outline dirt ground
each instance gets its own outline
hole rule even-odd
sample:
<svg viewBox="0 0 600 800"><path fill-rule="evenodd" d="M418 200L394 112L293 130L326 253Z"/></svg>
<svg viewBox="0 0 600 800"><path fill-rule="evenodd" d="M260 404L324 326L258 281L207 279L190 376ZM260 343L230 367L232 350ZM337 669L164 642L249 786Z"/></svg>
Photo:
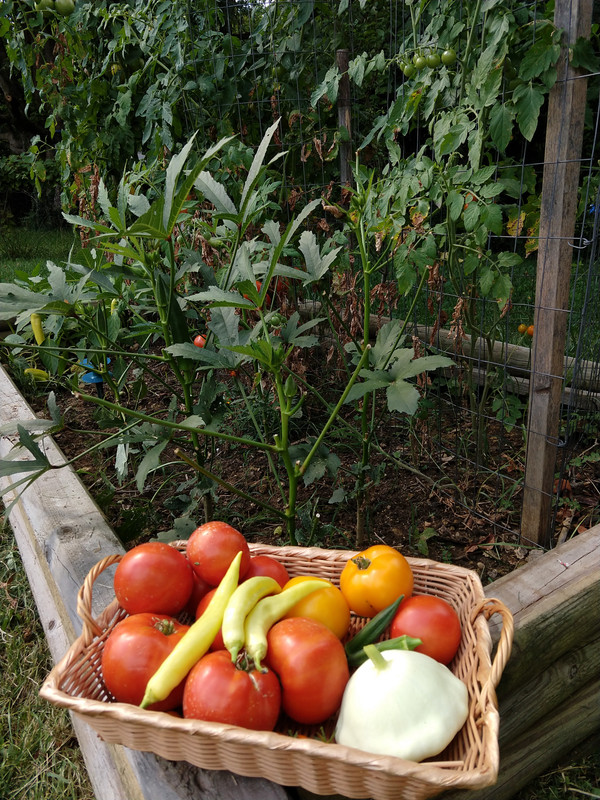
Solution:
<svg viewBox="0 0 600 800"><path fill-rule="evenodd" d="M372 464L382 469L369 491L368 544L382 542L396 546L405 554L457 564L477 571L485 585L525 562L535 545L529 546L519 538L522 474L523 432L520 425L509 431L499 423L487 425L491 469L480 469L467 458L461 458L455 442L469 422L463 411L446 411L442 425L434 414L413 426L409 437L405 422L396 427L388 422L378 429L377 444L409 468L387 461L375 450ZM150 474L142 493L137 490L133 468L121 483L115 474L115 448L97 450L76 460L75 468L126 547L172 531L173 520L184 511L190 488L183 485L194 473L167 448L161 460L172 465ZM313 517L297 531L300 545L356 549L356 505L352 497L356 454L347 447L342 434L334 447L340 462L335 485L327 475L308 487L300 486L299 503L310 502ZM599 521L597 503L600 486L600 462L585 462L567 474L554 520L554 544ZM207 451L207 464L215 473L253 497L260 497L281 509L283 501L262 454L222 442ZM66 391L54 390L64 418L64 427L54 438L69 459L84 452L93 443L104 440L113 428L93 403ZM243 531L249 541L289 544L278 519L266 516L255 502L243 500L219 486L211 517L223 519ZM139 407L148 414L168 407L170 397L167 390L157 382ZM43 395L28 398L38 416L48 416ZM190 515L190 525L205 522L204 509L201 503ZM340 503L329 503L334 489L346 488L348 499ZM590 452L590 436L580 438L579 453ZM232 429L241 422L234 410L225 418ZM171 532L171 538L186 538Z"/></svg>

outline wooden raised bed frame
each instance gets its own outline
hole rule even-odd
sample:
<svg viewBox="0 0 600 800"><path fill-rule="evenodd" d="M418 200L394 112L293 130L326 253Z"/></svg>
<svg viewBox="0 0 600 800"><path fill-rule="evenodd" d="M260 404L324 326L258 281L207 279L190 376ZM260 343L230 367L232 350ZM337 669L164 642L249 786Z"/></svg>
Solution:
<svg viewBox="0 0 600 800"><path fill-rule="evenodd" d="M600 725L600 561L600 525L539 556L521 568L485 587L486 595L500 599L513 614L515 625L513 651L497 691L500 705L500 775L495 786L479 791L452 792L440 795L450 800L508 800L523 786L584 742L597 742ZM9 517L54 660L61 658L82 629L76 611L76 595L90 569L106 555L123 552L123 548L76 474L68 467L45 474L21 495ZM73 721L97 800L250 800L288 800L298 794L264 779L240 777L227 772L208 771L102 742L90 727ZM0 369L0 425L35 417L4 370ZM94 589L94 607L98 614L114 596L109 577ZM64 463L63 454L49 437L44 445L52 464ZM0 438L0 457L5 457L14 444L14 436ZM497 637L492 618L492 637Z"/></svg>

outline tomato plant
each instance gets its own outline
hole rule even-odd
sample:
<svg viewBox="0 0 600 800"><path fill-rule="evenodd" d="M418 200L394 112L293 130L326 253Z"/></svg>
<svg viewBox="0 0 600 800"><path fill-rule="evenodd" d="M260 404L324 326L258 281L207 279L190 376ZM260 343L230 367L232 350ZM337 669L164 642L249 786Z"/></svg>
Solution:
<svg viewBox="0 0 600 800"><path fill-rule="evenodd" d="M255 555L251 556L248 569L245 575L245 579L256 576L268 576L274 578L279 584L283 588L290 578L286 567L279 561L275 558L265 554L261 555Z"/></svg>
<svg viewBox="0 0 600 800"><path fill-rule="evenodd" d="M199 619L206 610L212 598L216 591L216 587L209 590L199 601L194 615L195 619ZM220 629L214 639L209 649L211 651L224 650L225 647L222 635L222 630Z"/></svg>
<svg viewBox="0 0 600 800"><path fill-rule="evenodd" d="M230 724L254 730L273 730L279 716L281 705L281 690L278 678L272 670L257 671L250 664L242 652L234 664L228 652L224 650L207 654L197 662L188 675L185 685L183 697L183 715L187 718L193 718Z"/></svg>
<svg viewBox="0 0 600 800"><path fill-rule="evenodd" d="M404 556L396 549L387 545L374 545L352 557L346 562L340 577L340 588L351 610L356 614L370 618L388 606L403 594L405 598L412 594L414 581L412 570Z"/></svg>
<svg viewBox="0 0 600 800"><path fill-rule="evenodd" d="M148 681L187 631L189 626L179 623L175 618L149 613L140 613L127 617L116 625L106 640L102 654L102 673L106 687L118 701L139 705L142 701ZM149 707L153 710L169 710L181 705L184 685L183 680L165 699Z"/></svg>
<svg viewBox="0 0 600 800"><path fill-rule="evenodd" d="M120 605L130 614L149 612L174 616L183 610L190 598L193 588L193 574L191 566L183 553L174 547L163 542L147 542L133 548L125 554L117 566L114 577L114 591Z"/></svg>
<svg viewBox="0 0 600 800"><path fill-rule="evenodd" d="M347 602L340 590L330 581L324 578L316 578L324 583L324 588L312 592L294 605L290 611L286 614L286 618L297 617L303 617L316 620L325 624L340 640L346 635L350 622L350 610ZM309 580L314 580L315 576L297 576L289 580L285 588Z"/></svg>
<svg viewBox="0 0 600 800"><path fill-rule="evenodd" d="M390 625L390 638L405 635L421 639L422 643L416 650L427 655L444 664L449 664L457 651L461 638L461 626L457 611L446 601L441 597L426 595L416 595L402 601L396 614Z"/></svg>
<svg viewBox="0 0 600 800"><path fill-rule="evenodd" d="M250 553L247 541L239 531L222 521L211 521L200 526L193 531L186 544L186 553L190 563L197 574L211 586L217 586L222 579L236 554L242 550L242 560L240 566L240 581L244 578L248 569L250 560Z"/></svg>
<svg viewBox="0 0 600 800"><path fill-rule="evenodd" d="M302 724L317 724L323 722L339 708L345 687L349 678L349 670L344 648L339 639L323 623L301 617L280 620L270 629L267 638L268 647L265 663L278 675L282 688L282 708L290 718Z"/></svg>

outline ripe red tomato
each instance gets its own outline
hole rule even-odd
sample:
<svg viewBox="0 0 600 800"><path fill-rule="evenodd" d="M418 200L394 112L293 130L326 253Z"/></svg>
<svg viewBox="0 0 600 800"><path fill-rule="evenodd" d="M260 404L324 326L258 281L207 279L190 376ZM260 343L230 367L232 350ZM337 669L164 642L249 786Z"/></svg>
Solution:
<svg viewBox="0 0 600 800"><path fill-rule="evenodd" d="M188 540L186 547L186 553L190 563L197 574L211 586L217 586L225 574L237 552L242 551L239 576L241 581L245 576L250 563L250 552L247 541L240 532L225 522L217 521L211 521L200 526L193 531Z"/></svg>
<svg viewBox="0 0 600 800"><path fill-rule="evenodd" d="M213 588L205 581L192 569L193 581L193 587L191 595L188 602L185 607L184 611L193 617L196 617L198 605L203 597Z"/></svg>
<svg viewBox="0 0 600 800"><path fill-rule="evenodd" d="M117 566L114 577L114 591L121 607L131 614L146 612L175 616L181 612L189 601L193 588L193 571L184 554L174 547L163 542L149 542L138 545L126 553Z"/></svg>
<svg viewBox="0 0 600 800"><path fill-rule="evenodd" d="M195 612L195 619L198 619L204 613L217 589L216 587L211 589L200 599ZM221 630L220 628L209 649L211 651L224 650L225 648Z"/></svg>
<svg viewBox="0 0 600 800"><path fill-rule="evenodd" d="M274 578L282 588L289 581L289 575L287 570L283 564L275 558L265 554L251 556L248 570L245 575L245 580L251 577L258 576L266 576Z"/></svg>
<svg viewBox="0 0 600 800"><path fill-rule="evenodd" d="M102 655L102 672L106 687L118 701L139 705L142 701L148 681L187 631L189 626L179 623L175 618L149 613L141 613L127 617L116 625L106 640ZM166 699L152 705L149 709L165 711L181 706L183 694L184 681L169 694Z"/></svg>
<svg viewBox="0 0 600 800"><path fill-rule="evenodd" d="M255 670L242 655L234 664L228 651L219 651L207 654L199 660L189 673L185 685L183 697L183 714L185 718L193 718L230 724L254 730L273 730L279 715L281 704L281 689L277 676L270 670L263 672Z"/></svg>
<svg viewBox="0 0 600 800"><path fill-rule="evenodd" d="M421 639L423 643L415 649L446 665L450 663L459 646L461 638L461 627L460 620L456 611L447 601L440 597L425 595L417 595L403 600L390 626L390 638L406 635Z"/></svg>
<svg viewBox="0 0 600 800"><path fill-rule="evenodd" d="M339 709L345 687L349 678L349 670L344 647L339 639L323 624L315 620L299 617L280 620L270 629L267 638L268 647L265 664L277 674L282 686L282 707L289 717L299 723L308 724L322 723Z"/></svg>
<svg viewBox="0 0 600 800"><path fill-rule="evenodd" d="M202 334L198 334L194 339L193 341L194 345L202 349L205 345L206 340L204 336Z"/></svg>
<svg viewBox="0 0 600 800"><path fill-rule="evenodd" d="M374 545L352 557L345 564L340 577L340 588L350 608L355 614L370 618L388 606L403 594L406 599L412 594L414 578L411 568L404 556L396 549L387 545Z"/></svg>

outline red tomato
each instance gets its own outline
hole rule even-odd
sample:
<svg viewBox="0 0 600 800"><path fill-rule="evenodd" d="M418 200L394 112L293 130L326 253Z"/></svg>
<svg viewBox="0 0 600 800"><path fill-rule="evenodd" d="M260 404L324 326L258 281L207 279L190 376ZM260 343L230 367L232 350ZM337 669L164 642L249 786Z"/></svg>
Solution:
<svg viewBox="0 0 600 800"><path fill-rule="evenodd" d="M194 339L193 341L194 345L202 349L205 345L206 338L201 334L198 334Z"/></svg>
<svg viewBox="0 0 600 800"><path fill-rule="evenodd" d="M114 577L114 591L120 605L130 614L145 612L175 616L181 612L189 601L193 588L193 571L184 554L174 547L163 542L149 542L134 547L125 554L117 566Z"/></svg>
<svg viewBox="0 0 600 800"><path fill-rule="evenodd" d="M278 675L282 686L282 706L287 715L297 722L305 724L317 724L323 722L338 710L350 675L344 647L332 631L318 621L301 617L278 621L270 630L267 637L268 647L265 664Z"/></svg>
<svg viewBox="0 0 600 800"><path fill-rule="evenodd" d="M250 553L247 541L240 532L225 522L217 521L212 521L202 525L193 531L188 540L186 547L186 554L195 572L204 580L213 587L219 584L237 553L241 550L242 556L240 567L240 581L244 578L250 562Z"/></svg>
<svg viewBox="0 0 600 800"><path fill-rule="evenodd" d="M446 665L450 663L458 648L461 638L461 624L457 613L451 605L442 598L428 595L417 595L402 601L398 610L390 626L390 638L406 635L421 639L423 643L415 649Z"/></svg>
<svg viewBox="0 0 600 800"><path fill-rule="evenodd" d="M189 673L185 685L183 699L183 717L230 724L254 730L273 730L279 715L281 704L281 689L276 674L269 670L264 672L258 671L245 662L245 658L238 658L234 664L228 651L218 651L206 655L199 660Z"/></svg>
<svg viewBox="0 0 600 800"><path fill-rule="evenodd" d="M212 587L205 581L192 569L193 579L193 589L189 600L184 610L190 615L195 617L199 602L213 587Z"/></svg>
<svg viewBox="0 0 600 800"><path fill-rule="evenodd" d="M200 599L195 612L195 617L196 619L200 618L205 611L216 591L216 587L211 589ZM221 628L212 643L209 649L212 651L221 650L225 649Z"/></svg>
<svg viewBox="0 0 600 800"><path fill-rule="evenodd" d="M289 581L289 575L287 570L283 564L275 558L265 554L266 555L259 555L251 556L248 570L245 575L245 579L256 576L266 576L274 578L282 588Z"/></svg>
<svg viewBox="0 0 600 800"><path fill-rule="evenodd" d="M141 613L129 616L116 625L106 640L102 655L102 672L106 687L118 701L139 705L142 701L148 681L189 628L173 618L149 613ZM169 694L166 699L152 705L150 709L164 711L173 709L181 705L183 695L184 681Z"/></svg>

